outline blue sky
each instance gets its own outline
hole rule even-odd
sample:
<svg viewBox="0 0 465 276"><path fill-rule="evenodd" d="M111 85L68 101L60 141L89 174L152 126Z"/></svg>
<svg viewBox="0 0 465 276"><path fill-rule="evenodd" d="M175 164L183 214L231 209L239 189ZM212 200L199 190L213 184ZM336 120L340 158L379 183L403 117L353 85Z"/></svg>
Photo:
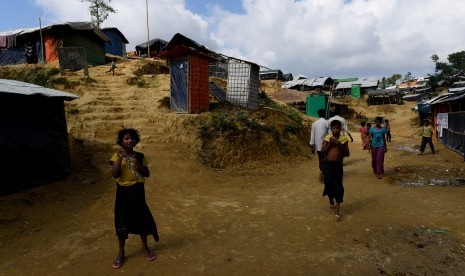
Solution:
<svg viewBox="0 0 465 276"><path fill-rule="evenodd" d="M161 38L169 41L175 33L180 33L215 51L234 57L247 60L272 69L281 69L284 73L303 74L309 77L329 76L335 78L358 76L372 78L388 77L397 73L404 75L409 72L418 77L434 73L434 64L430 57L435 54L445 63L449 54L465 50L465 22L461 13L451 11L465 11L465 0L274 0L149 0L149 12L150 38ZM75 0L4 0L2 4L2 19L0 23L0 32L29 27L38 27L40 16L43 25L71 21L89 21L88 4ZM145 0L112 0L110 4L119 12L110 15L101 27L117 27L130 42L127 46L128 51L134 50L136 45L145 42L147 37Z"/></svg>

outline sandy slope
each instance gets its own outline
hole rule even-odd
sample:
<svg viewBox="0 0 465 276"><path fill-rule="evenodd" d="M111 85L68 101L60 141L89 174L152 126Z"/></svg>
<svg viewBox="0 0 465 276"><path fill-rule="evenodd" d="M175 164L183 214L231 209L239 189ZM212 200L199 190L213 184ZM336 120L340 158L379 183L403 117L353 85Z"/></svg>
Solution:
<svg viewBox="0 0 465 276"><path fill-rule="evenodd" d="M130 237L127 246L127 261L118 272L128 275L356 275L461 275L465 269L465 191L464 187L429 185L419 187L400 185L403 179L435 178L446 179L465 178L463 158L446 149L436 141L437 155L416 156L415 152L419 143L410 104L386 107L357 105L356 109L371 118L378 114L391 119L393 139L386 157L386 175L379 181L371 174L369 154L362 150L356 124L350 121L355 142L350 144L351 156L345 160L345 201L342 208L343 222L335 223L326 199L322 197L322 185L317 180L316 157L311 156L305 160L285 158L280 162L265 166L256 165L247 171L214 170L201 165L195 156L196 145L196 129L189 122L198 115L172 114L158 106L158 100L169 95L168 75L146 76L149 88L130 87L125 83L142 61L130 60L119 64L116 76L105 75L106 66L91 68L91 77L97 81L94 87L80 91L81 98L67 104L69 131L72 138L73 172L68 179L0 198L0 275L114 275L111 264L117 249L113 226L114 185L108 164L117 130L122 126L139 128L143 139L138 148L149 158L152 175L146 184L147 201L158 223L161 240L157 245L151 240L150 246L158 253L158 259L151 263L144 261L137 237Z"/></svg>

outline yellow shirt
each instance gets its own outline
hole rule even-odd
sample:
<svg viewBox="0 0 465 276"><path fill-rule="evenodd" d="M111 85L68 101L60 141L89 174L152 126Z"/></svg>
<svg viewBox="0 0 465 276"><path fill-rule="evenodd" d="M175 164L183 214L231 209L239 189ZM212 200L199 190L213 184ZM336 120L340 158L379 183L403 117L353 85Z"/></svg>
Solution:
<svg viewBox="0 0 465 276"><path fill-rule="evenodd" d="M349 141L347 137L347 136L340 134L339 138L339 142L340 144L344 144L348 142ZM331 137L334 137L332 133L331 133L327 135L326 135L324 139L325 141L329 142Z"/></svg>
<svg viewBox="0 0 465 276"><path fill-rule="evenodd" d="M426 126L423 127L422 137L424 137L431 138L432 136L433 131L433 127L430 125Z"/></svg>
<svg viewBox="0 0 465 276"><path fill-rule="evenodd" d="M117 183L121 185L122 186L129 186L139 182L145 183L145 178L141 176L136 175L133 171L128 164L127 159L123 157L121 165L121 172L120 176L116 179ZM148 162L144 155L141 166L144 167L148 165ZM116 152L112 157L110 161L112 162L116 162L118 158L118 156Z"/></svg>

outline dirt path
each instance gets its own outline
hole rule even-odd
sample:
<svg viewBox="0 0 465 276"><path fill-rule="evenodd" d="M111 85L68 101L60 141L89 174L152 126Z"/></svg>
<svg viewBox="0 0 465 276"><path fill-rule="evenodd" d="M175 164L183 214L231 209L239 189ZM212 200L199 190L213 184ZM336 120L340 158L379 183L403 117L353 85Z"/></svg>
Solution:
<svg viewBox="0 0 465 276"><path fill-rule="evenodd" d="M172 115L161 112L136 120L136 127L141 128L142 140L139 148L149 157L152 176L146 184L147 201L158 223L161 242L155 243L150 238L150 245L158 255L158 260L149 263L143 258L138 237L131 236L127 244L127 261L117 273L110 267L117 251L117 243L113 228L114 187L108 164L117 121L105 121L109 128L99 127L100 132L94 132L86 123L90 117L82 121L82 125L72 123L84 141L82 147L85 163L80 164L68 179L0 198L0 275L111 275L118 273L129 275L360 275L461 275L465 269L465 187L433 186L416 187L399 185L399 180L410 175L409 167L422 168L425 177L430 170L436 169L445 172L452 168L459 170L457 177L464 177L465 166L460 157L436 143L438 154L419 157L409 150L414 149L418 141L411 134L407 116L392 119L393 139L386 157L386 175L379 181L371 174L369 154L361 149L359 136L353 129L355 142L350 144L351 156L345 160L345 201L342 206L343 222L336 223L328 207L327 198L322 197L322 184L318 182L316 156L303 160L283 159L280 163L243 172L224 172L206 168L195 159L186 156L180 143L189 136L180 137L169 134ZM90 106L102 103L92 97L86 102L82 99L72 107L79 108L81 118L99 113L97 120L114 116L114 112L100 112L106 108L105 103L92 110ZM126 111L128 102L137 106L154 104L161 95L152 95L152 100L134 101L137 92L119 91L106 97L126 97L121 108ZM183 123L178 119L173 119L175 126Z"/></svg>

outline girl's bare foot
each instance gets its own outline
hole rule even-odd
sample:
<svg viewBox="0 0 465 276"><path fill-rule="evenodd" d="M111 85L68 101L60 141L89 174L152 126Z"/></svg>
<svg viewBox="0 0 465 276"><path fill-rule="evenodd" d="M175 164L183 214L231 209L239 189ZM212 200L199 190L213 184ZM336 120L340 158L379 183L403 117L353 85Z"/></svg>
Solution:
<svg viewBox="0 0 465 276"><path fill-rule="evenodd" d="M118 257L113 261L112 266L114 269L118 269L121 268L124 262L124 257Z"/></svg>
<svg viewBox="0 0 465 276"><path fill-rule="evenodd" d="M145 259L148 261L152 261L156 259L156 254L149 250L148 250L144 252Z"/></svg>

